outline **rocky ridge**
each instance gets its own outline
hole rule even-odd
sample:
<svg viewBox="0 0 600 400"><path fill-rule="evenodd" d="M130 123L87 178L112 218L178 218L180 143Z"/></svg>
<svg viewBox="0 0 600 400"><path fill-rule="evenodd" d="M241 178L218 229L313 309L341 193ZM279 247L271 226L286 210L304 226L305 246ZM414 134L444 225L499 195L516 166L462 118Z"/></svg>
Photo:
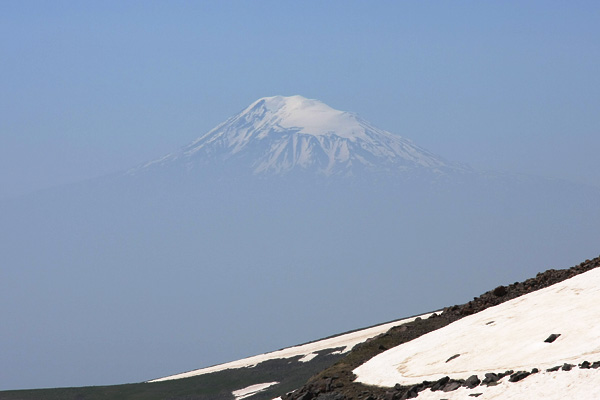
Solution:
<svg viewBox="0 0 600 400"><path fill-rule="evenodd" d="M349 400L353 399L376 400L400 400L418 397L419 392L429 388L433 390L450 391L455 390L462 386L473 388L479 385L495 385L504 377L509 376L509 382L516 382L540 371L536 367L531 371L491 371L483 377L472 376L465 380L456 380L446 377L434 382L426 381L416 385L408 386L397 385L392 389L364 385L354 382L355 377L352 370L381 352L443 327L464 317L532 292L555 284L600 266L600 256L568 269L557 270L551 269L541 273L523 282L518 282L505 286L498 286L467 303L445 308L426 319L420 319L391 329L387 332L357 346L343 359L310 379L305 386L283 397L284 400ZM584 361L577 366L582 369L600 368L600 361ZM573 369L576 365L566 364L548 369L547 372L566 371Z"/></svg>

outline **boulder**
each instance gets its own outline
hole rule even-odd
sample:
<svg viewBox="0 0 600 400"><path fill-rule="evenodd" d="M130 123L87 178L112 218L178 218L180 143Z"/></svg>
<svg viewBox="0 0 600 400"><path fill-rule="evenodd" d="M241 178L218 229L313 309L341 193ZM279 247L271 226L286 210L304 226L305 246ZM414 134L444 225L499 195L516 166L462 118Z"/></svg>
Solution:
<svg viewBox="0 0 600 400"><path fill-rule="evenodd" d="M509 379L509 382L517 382L525 378L531 374L530 372L524 371L517 371L517 372L512 374Z"/></svg>
<svg viewBox="0 0 600 400"><path fill-rule="evenodd" d="M552 334L543 342L550 343L551 343L555 341L561 334Z"/></svg>
<svg viewBox="0 0 600 400"><path fill-rule="evenodd" d="M564 371L569 371L575 366L572 364L565 363L565 365L564 363L561 369Z"/></svg>
<svg viewBox="0 0 600 400"><path fill-rule="evenodd" d="M474 388L480 384L481 382L477 375L473 375L468 378L465 381L463 385L468 388L470 389Z"/></svg>
<svg viewBox="0 0 600 400"><path fill-rule="evenodd" d="M485 377L481 383L483 385L487 385L492 384L496 382L501 378L498 374L494 373L487 373L486 372Z"/></svg>
<svg viewBox="0 0 600 400"><path fill-rule="evenodd" d="M442 378L435 382L431 388L431 391L436 391L440 390L447 384L450 379L448 376L446 376Z"/></svg>
<svg viewBox="0 0 600 400"><path fill-rule="evenodd" d="M448 392L453 391L457 389L462 386L462 382L453 380L452 380L446 384L443 388L442 391L444 392Z"/></svg>
<svg viewBox="0 0 600 400"><path fill-rule="evenodd" d="M493 291L493 295L497 297L501 297L507 294L507 288L504 286L497 286Z"/></svg>

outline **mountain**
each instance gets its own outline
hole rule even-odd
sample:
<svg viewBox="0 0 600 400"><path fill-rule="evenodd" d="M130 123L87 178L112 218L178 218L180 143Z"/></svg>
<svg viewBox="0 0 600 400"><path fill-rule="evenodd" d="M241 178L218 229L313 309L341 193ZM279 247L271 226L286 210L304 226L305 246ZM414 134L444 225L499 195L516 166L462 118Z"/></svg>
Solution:
<svg viewBox="0 0 600 400"><path fill-rule="evenodd" d="M0 263L2 267L0 344L5 351L0 359L0 385L1 389L94 385L140 381L236 360L353 328L425 312L469 299L498 282L514 282L553 265L570 265L581 255L596 254L600 232L600 193L556 180L479 173L442 159L398 137L376 129L359 118L304 98L263 98L180 151L130 171L0 202ZM282 142L280 153L270 150Z"/></svg>
<svg viewBox="0 0 600 400"><path fill-rule="evenodd" d="M227 363L136 384L89 387L10 391L0 391L0 400L77 400L140 399L254 400L289 399L333 400L366 399L378 400L417 398L427 400L451 399L466 400L475 397L486 399L558 400L564 398L597 399L600 394L597 383L600 378L600 334L593 328L600 320L600 308L597 301L600 279L600 257L563 270L550 269L522 282L497 287L464 304L446 307L440 310L338 335L304 344Z"/></svg>
<svg viewBox="0 0 600 400"><path fill-rule="evenodd" d="M237 168L237 173L250 171L252 175L283 175L301 172L327 176L353 176L368 173L404 173L412 171L427 171L437 175L453 172L466 172L468 168L457 163L451 163L403 138L378 128L355 114L336 110L319 101L296 95L288 97L278 96L261 98L196 140L179 150L130 171L134 174L152 168L179 165L191 170L196 170L208 167Z"/></svg>

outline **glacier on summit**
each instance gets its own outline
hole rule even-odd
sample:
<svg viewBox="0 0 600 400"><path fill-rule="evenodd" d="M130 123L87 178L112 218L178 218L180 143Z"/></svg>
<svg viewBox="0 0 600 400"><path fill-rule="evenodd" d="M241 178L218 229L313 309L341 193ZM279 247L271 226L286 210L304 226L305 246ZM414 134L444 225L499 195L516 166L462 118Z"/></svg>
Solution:
<svg viewBox="0 0 600 400"><path fill-rule="evenodd" d="M437 174L466 170L464 166L450 162L416 145L409 140L376 127L355 114L334 109L318 100L308 99L298 95L289 97L277 96L260 98L238 114L233 116L193 142L178 151L146 164L133 172L153 167L182 163L189 169L201 166L225 163L229 166L236 164L243 170L250 170L253 175L284 175L291 172L304 171L326 176L353 176L362 171L379 172L398 172L414 170L425 170Z"/></svg>

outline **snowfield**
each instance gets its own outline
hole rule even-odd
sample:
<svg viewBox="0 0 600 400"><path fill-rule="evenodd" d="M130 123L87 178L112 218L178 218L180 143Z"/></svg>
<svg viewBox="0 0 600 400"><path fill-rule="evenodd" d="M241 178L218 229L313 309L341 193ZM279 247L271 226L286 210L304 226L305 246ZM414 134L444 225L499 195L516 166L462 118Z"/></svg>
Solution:
<svg viewBox="0 0 600 400"><path fill-rule="evenodd" d="M245 388L237 390L232 392L236 400L241 400L263 391L270 387L279 383L280 382L269 382L267 383L257 384L249 386Z"/></svg>
<svg viewBox="0 0 600 400"><path fill-rule="evenodd" d="M334 132L339 136L353 141L358 138L368 140L363 127L356 121L357 117L353 114L337 110L315 99L308 99L298 95L288 97L280 96L265 97L257 100L245 109L241 114L248 114L254 112L259 104L265 104L261 123L254 126L259 129L266 125L276 125L284 129L299 129L298 133L319 136L327 135ZM260 138L265 137L265 133Z"/></svg>
<svg viewBox="0 0 600 400"><path fill-rule="evenodd" d="M317 352L329 349L335 349L344 348L338 352L345 353L350 351L355 345L387 331L391 328L406 323L410 322L419 317L426 318L431 314L424 314L424 315L408 318L380 325L318 341L246 358L218 365L169 376L152 380L147 382L157 382L169 380L186 378L221 371L227 369L232 369L253 367L265 361L276 359L289 358L300 356L299 362L307 362L317 356Z"/></svg>
<svg viewBox="0 0 600 400"><path fill-rule="evenodd" d="M586 361L600 361L600 269L595 269L549 287L520 297L459 320L443 328L381 353L354 370L357 377L356 381L369 385L391 387L398 383L406 386L426 381L435 381L445 376L455 379L464 379L477 374L481 380L487 372L529 371L536 367L542 372L528 376L524 380L512 383L505 376L497 386L478 386L473 389L460 388L454 392L432 392L428 389L418 395L421 399L461 399L472 398L469 394L482 393L478 399L563 399L568 392L568 398L589 399L600 399L600 369L580 369L576 366L570 371L544 372L549 368L567 363L576 365ZM560 334L553 342L545 341L553 334Z"/></svg>

